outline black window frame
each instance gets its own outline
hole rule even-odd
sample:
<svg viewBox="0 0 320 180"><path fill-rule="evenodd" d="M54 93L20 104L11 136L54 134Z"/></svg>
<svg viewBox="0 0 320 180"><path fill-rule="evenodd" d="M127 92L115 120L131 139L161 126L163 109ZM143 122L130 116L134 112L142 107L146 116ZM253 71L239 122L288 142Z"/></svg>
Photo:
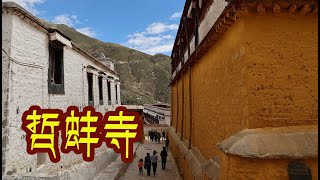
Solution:
<svg viewBox="0 0 320 180"><path fill-rule="evenodd" d="M192 16L194 19L194 27L195 43L195 48L197 48L199 44L199 28L198 30L199 26L198 28L199 24L199 13L198 2L195 8L193 8L192 12Z"/></svg>
<svg viewBox="0 0 320 180"><path fill-rule="evenodd" d="M116 104L118 104L118 86L115 82L115 90L116 100Z"/></svg>
<svg viewBox="0 0 320 180"><path fill-rule="evenodd" d="M48 93L51 94L65 94L64 83L64 47L65 45L58 41L50 41L49 46L49 59L48 78ZM58 66L59 70L56 70ZM58 81L58 83L55 82ZM58 64L59 66L56 65Z"/></svg>
<svg viewBox="0 0 320 180"><path fill-rule="evenodd" d="M108 97L108 104L111 104L111 83L108 79L107 83Z"/></svg>
<svg viewBox="0 0 320 180"><path fill-rule="evenodd" d="M94 106L94 99L93 84L93 73L87 72L87 76L88 88L88 106Z"/></svg>
<svg viewBox="0 0 320 180"><path fill-rule="evenodd" d="M103 77L101 76L98 77L98 81L99 95L99 105L103 105Z"/></svg>

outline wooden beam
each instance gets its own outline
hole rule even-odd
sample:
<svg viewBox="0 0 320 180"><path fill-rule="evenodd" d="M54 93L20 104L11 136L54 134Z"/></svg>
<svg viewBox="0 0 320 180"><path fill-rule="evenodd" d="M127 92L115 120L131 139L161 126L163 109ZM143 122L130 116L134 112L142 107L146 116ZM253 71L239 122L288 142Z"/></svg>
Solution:
<svg viewBox="0 0 320 180"><path fill-rule="evenodd" d="M310 12L311 8L309 3L306 3L301 9L299 13L303 15L308 14L306 13Z"/></svg>
<svg viewBox="0 0 320 180"><path fill-rule="evenodd" d="M219 29L217 25L215 28L215 33L217 33Z"/></svg>
<svg viewBox="0 0 320 180"><path fill-rule="evenodd" d="M229 28L227 27L221 26L219 29L219 31L223 31L223 32L227 30Z"/></svg>
<svg viewBox="0 0 320 180"><path fill-rule="evenodd" d="M222 23L220 26L220 28L228 29L231 25L230 24Z"/></svg>
<svg viewBox="0 0 320 180"><path fill-rule="evenodd" d="M236 17L235 13L231 13L233 14L229 14L229 16L225 18L228 19L229 19L233 21L236 21Z"/></svg>
<svg viewBox="0 0 320 180"><path fill-rule="evenodd" d="M281 8L278 4L274 4L273 7L273 12L277 14L279 14L281 12Z"/></svg>
<svg viewBox="0 0 320 180"><path fill-rule="evenodd" d="M225 19L224 17L223 23L229 25L231 25L235 22L231 19L226 17Z"/></svg>
<svg viewBox="0 0 320 180"><path fill-rule="evenodd" d="M295 13L295 12L297 8L298 7L294 4L293 3L290 7L288 12L291 14Z"/></svg>
<svg viewBox="0 0 320 180"><path fill-rule="evenodd" d="M265 14L266 12L266 10L262 3L259 3L257 6L257 10L259 14Z"/></svg>

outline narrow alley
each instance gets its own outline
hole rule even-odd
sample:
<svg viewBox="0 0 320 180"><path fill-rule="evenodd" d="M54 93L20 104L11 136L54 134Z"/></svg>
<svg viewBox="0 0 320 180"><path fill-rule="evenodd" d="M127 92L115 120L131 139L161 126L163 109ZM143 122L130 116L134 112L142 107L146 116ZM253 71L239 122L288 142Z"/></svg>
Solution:
<svg viewBox="0 0 320 180"><path fill-rule="evenodd" d="M133 161L128 167L126 171L120 179L121 180L127 180L148 179L156 179L171 180L175 180L182 179L179 174L178 168L175 162L172 154L169 149L168 154L166 166L166 170L162 170L161 167L161 162L160 153L162 149L163 146L164 148L164 141L160 140L162 141L160 143L149 140L146 136L144 143L139 145L136 151L136 155ZM159 158L157 167L156 176L153 176L152 169L151 167L151 176L148 176L147 173L146 169L143 169L143 175L139 175L139 171L137 165L140 158L144 159L147 153L149 153L152 155L153 150L157 150L158 160Z"/></svg>

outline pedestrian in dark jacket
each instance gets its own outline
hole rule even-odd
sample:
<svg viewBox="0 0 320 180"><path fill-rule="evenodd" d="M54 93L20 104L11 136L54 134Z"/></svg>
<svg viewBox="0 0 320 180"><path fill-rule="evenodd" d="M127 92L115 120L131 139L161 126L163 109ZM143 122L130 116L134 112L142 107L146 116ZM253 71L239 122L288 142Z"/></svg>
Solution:
<svg viewBox="0 0 320 180"><path fill-rule="evenodd" d="M158 142L158 132L156 130L155 135L156 142Z"/></svg>
<svg viewBox="0 0 320 180"><path fill-rule="evenodd" d="M163 149L160 154L162 162L162 169L165 170L166 163L168 154L167 155L166 147L163 147Z"/></svg>
<svg viewBox="0 0 320 180"><path fill-rule="evenodd" d="M153 142L154 136L154 134L153 129L150 133L150 137Z"/></svg>
<svg viewBox="0 0 320 180"><path fill-rule="evenodd" d="M151 166L151 158L150 153L147 153L147 156L145 157L145 161L144 164L146 170L147 168L147 172L148 176L150 176Z"/></svg>
<svg viewBox="0 0 320 180"><path fill-rule="evenodd" d="M158 131L158 137L157 135L158 139L158 143L160 143L161 135Z"/></svg>
<svg viewBox="0 0 320 180"><path fill-rule="evenodd" d="M166 140L165 142L167 151L169 151L169 139L167 135Z"/></svg>
<svg viewBox="0 0 320 180"><path fill-rule="evenodd" d="M155 131L153 131L153 135L155 143L157 140L157 132Z"/></svg>

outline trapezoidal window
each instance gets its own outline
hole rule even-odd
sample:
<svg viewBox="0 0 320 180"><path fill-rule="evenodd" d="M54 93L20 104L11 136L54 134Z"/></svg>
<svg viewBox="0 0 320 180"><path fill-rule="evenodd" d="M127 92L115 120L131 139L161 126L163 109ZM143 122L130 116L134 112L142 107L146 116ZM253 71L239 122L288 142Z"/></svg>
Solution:
<svg viewBox="0 0 320 180"><path fill-rule="evenodd" d="M116 99L116 104L118 104L118 87L119 86L115 85Z"/></svg>
<svg viewBox="0 0 320 180"><path fill-rule="evenodd" d="M110 105L111 103L111 86L110 81L107 82L108 94L108 101Z"/></svg>
<svg viewBox="0 0 320 180"><path fill-rule="evenodd" d="M88 105L90 106L94 106L94 102L93 89L93 74L91 73L87 73L88 85Z"/></svg>
<svg viewBox="0 0 320 180"><path fill-rule="evenodd" d="M48 92L51 94L64 94L64 78L63 53L63 49L64 45L61 43L57 41L51 41L49 45L49 61L48 80Z"/></svg>
<svg viewBox="0 0 320 180"><path fill-rule="evenodd" d="M103 91L102 87L103 87L102 81L102 77L101 76L98 78L99 92L99 104L102 105L103 105Z"/></svg>

